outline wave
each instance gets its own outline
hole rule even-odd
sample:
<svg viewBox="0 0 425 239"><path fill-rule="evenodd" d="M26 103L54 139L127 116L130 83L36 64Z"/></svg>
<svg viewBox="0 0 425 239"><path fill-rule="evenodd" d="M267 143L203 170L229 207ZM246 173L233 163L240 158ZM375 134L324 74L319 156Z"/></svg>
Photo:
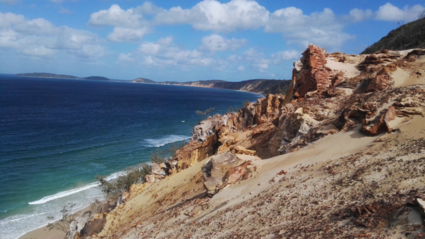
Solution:
<svg viewBox="0 0 425 239"><path fill-rule="evenodd" d="M26 215L22 217L14 219L9 220L2 222L0 222L0 224L4 224L17 221L20 221L27 218L35 217L37 216L47 214L45 213L37 213L39 214L34 214Z"/></svg>
<svg viewBox="0 0 425 239"><path fill-rule="evenodd" d="M178 135L168 135L168 136L158 139L145 139L145 146L150 147L160 147L170 143L172 143L181 141L192 138L190 136Z"/></svg>
<svg viewBox="0 0 425 239"><path fill-rule="evenodd" d="M65 197L79 192L87 190L91 188L99 186L99 182L94 182L82 187L77 188L64 191L51 195L44 197L41 199L31 202L27 204L34 205L43 204L45 203L56 199ZM126 174L122 171L120 172L114 173L107 177L106 178L107 181L109 181L117 178Z"/></svg>

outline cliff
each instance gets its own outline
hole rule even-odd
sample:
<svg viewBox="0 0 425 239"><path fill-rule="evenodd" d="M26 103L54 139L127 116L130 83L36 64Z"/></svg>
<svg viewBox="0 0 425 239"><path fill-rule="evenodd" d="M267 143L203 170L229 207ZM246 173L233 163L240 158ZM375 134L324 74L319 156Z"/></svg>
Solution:
<svg viewBox="0 0 425 239"><path fill-rule="evenodd" d="M396 29L392 31L386 36L363 51L362 54L369 54L387 49L392 50L403 50L415 48L425 48L425 18L422 18L415 21L402 25Z"/></svg>
<svg viewBox="0 0 425 239"><path fill-rule="evenodd" d="M137 79L132 82L139 83L149 83L171 85L176 85L197 87L216 88L221 89L225 89L245 91L250 92L264 94L277 94L275 93L285 94L289 87L290 81L284 80L275 80L257 79L249 80L238 82L230 82L219 80L211 80L188 82L175 82L171 81L161 82L152 82L154 81L147 82L143 82Z"/></svg>
<svg viewBox="0 0 425 239"><path fill-rule="evenodd" d="M160 165L154 164L152 173L146 177L147 183L132 186L120 199L123 203L110 212L96 218L103 218L104 227L96 233L81 235L90 238L318 238L397 238L401 237L424 238L424 224L421 217L425 216L425 50L383 51L369 55L351 55L340 53L329 54L322 48L310 45L300 60L294 63L293 78L287 96L270 94L234 113L213 116L201 122L194 129L190 143L178 151L172 160Z"/></svg>

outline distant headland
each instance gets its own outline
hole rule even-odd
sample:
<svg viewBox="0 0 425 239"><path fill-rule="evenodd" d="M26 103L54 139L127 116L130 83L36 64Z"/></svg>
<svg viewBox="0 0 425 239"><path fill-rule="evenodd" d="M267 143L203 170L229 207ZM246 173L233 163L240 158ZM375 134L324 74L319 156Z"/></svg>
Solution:
<svg viewBox="0 0 425 239"><path fill-rule="evenodd" d="M264 79L254 79L237 82L232 82L221 80L210 80L192 81L184 82L166 81L160 82L154 81L150 79L139 77L131 81L125 80L113 80L105 77L99 76L80 77L69 75L60 74L44 73L24 73L15 75L25 77L48 78L62 79L85 80L115 81L122 82L142 83L147 84L173 85L210 88L225 89L243 91L257 93L265 95L268 94L275 94L279 93L284 94L288 89L290 84L290 80Z"/></svg>
<svg viewBox="0 0 425 239"><path fill-rule="evenodd" d="M279 94L277 93L285 94L288 89L290 84L290 80L263 79L254 79L237 82L231 82L220 80L209 80L197 81L181 82L169 81L161 82L157 82L144 78L137 78L132 81L134 83L161 84L164 85L175 85L186 86L199 87L210 88L225 89L243 91L264 94Z"/></svg>

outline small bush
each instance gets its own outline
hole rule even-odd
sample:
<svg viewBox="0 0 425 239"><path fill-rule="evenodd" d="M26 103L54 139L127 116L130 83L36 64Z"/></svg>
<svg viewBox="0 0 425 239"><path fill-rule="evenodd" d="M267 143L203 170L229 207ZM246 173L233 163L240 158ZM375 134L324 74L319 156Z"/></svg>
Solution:
<svg viewBox="0 0 425 239"><path fill-rule="evenodd" d="M160 164L166 161L167 159L167 154L166 150L159 150L161 149L156 150L153 154L152 152L150 157L152 162L155 163Z"/></svg>
<svg viewBox="0 0 425 239"><path fill-rule="evenodd" d="M180 142L176 142L174 143L166 149L163 150L159 149L154 152L155 153L151 153L151 161L155 163L160 164L165 162L170 159L172 159L175 155L177 150L181 149L182 148L189 143L186 142L188 141L184 141Z"/></svg>
<svg viewBox="0 0 425 239"><path fill-rule="evenodd" d="M210 113L216 109L213 107L210 108L204 111L196 111L196 114L204 116L209 116L209 112Z"/></svg>
<svg viewBox="0 0 425 239"><path fill-rule="evenodd" d="M108 199L116 197L129 190L131 185L139 183L145 183L145 176L151 172L152 166L144 163L140 165L131 167L126 170L126 174L117 178L116 180L107 181L104 176L98 176L97 179L100 185L99 185L102 192L105 196Z"/></svg>
<svg viewBox="0 0 425 239"><path fill-rule="evenodd" d="M425 18L425 10L424 10L418 14L418 19L422 19Z"/></svg>
<svg viewBox="0 0 425 239"><path fill-rule="evenodd" d="M77 204L73 203L69 203L69 204L63 206L62 210L60 211L62 215L62 218L59 220L55 222L47 224L47 228L50 230L56 229L61 231L65 233L67 238L70 232L70 226L71 222L75 219L75 215L72 214L72 210L75 206ZM48 217L48 219L51 219L53 217Z"/></svg>

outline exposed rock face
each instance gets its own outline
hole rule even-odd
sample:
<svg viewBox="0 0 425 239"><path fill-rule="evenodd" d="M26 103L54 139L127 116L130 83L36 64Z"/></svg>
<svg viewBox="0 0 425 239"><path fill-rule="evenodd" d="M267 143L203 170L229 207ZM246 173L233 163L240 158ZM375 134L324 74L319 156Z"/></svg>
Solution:
<svg viewBox="0 0 425 239"><path fill-rule="evenodd" d="M73 239L78 235L79 235L85 226L87 222L91 219L92 214L91 211L86 211L84 212L83 212L72 221L70 225L70 232L68 238L69 239Z"/></svg>
<svg viewBox="0 0 425 239"><path fill-rule="evenodd" d="M238 145L238 146L233 147L230 149L230 153L231 152L235 154L241 154L253 156L257 153L253 150L249 150L242 146Z"/></svg>
<svg viewBox="0 0 425 239"><path fill-rule="evenodd" d="M249 150L254 150L256 155L265 158L297 150L326 135L335 133L339 131L352 129L357 123L362 123L362 131L369 135L375 135L384 131L392 131L390 124L395 119L397 114L416 111L410 106L400 106L403 98L409 96L408 90L421 91L421 88L415 87L392 91L393 84L409 85L409 83L403 83L403 79L398 79L397 71L411 72L420 63L425 50L412 50L396 52L387 50L370 55L351 55L340 53L327 54L325 50L317 46L310 45L304 53L300 61L294 62L293 78L295 82L294 89L294 101L284 104L290 97L270 94L253 104L249 103L237 113L229 113L223 116L215 116L201 122L193 131L192 141L178 153L174 160L178 161L177 171L184 169L212 155L234 150L236 146L241 146ZM413 101L419 102L421 97L419 92ZM419 72L418 79L424 79L423 75Z"/></svg>
<svg viewBox="0 0 425 239"><path fill-rule="evenodd" d="M248 167L251 163L252 159L250 160L244 160L240 158L234 154L229 152L224 152L226 153L219 154L212 157L207 162L202 169L204 180L204 185L209 195L212 196L227 185L232 184L244 177L248 177L250 170Z"/></svg>
<svg viewBox="0 0 425 239"><path fill-rule="evenodd" d="M295 63L297 71L296 76L297 81L295 86L295 90L297 93L297 97L304 97L307 92L312 91L319 90L321 91L328 88L331 84L330 75L329 71L325 66L327 62L326 55L326 51L319 47L313 45L309 45L308 49L302 54L303 56L299 62Z"/></svg>
<svg viewBox="0 0 425 239"><path fill-rule="evenodd" d="M242 163L240 161L233 153L227 152L226 153L220 154L212 157L205 165L202 169L203 174L205 179L204 184L207 190L208 194L212 195L216 193L220 189L222 188L223 184L223 179L226 174L230 169L235 167Z"/></svg>
<svg viewBox="0 0 425 239"><path fill-rule="evenodd" d="M96 202L92 204L88 210L85 210L78 214L70 224L69 226L70 228L68 236L68 239L82 238L86 238L84 237L93 234L91 233L87 234L88 231L91 231L89 224L91 223L91 221L95 220L95 216L100 214L96 213L101 213L104 209L102 203L98 201L96 201ZM98 227L98 228L100 232L103 228L103 223L102 227ZM104 221L106 222L105 218ZM107 205L106 208L107 210Z"/></svg>

